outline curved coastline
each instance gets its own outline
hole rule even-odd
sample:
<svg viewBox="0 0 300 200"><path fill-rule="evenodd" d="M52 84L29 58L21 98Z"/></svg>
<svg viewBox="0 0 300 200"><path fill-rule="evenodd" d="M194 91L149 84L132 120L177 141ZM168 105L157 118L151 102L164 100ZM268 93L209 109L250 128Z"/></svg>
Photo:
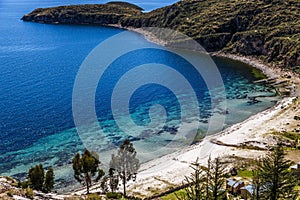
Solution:
<svg viewBox="0 0 300 200"><path fill-rule="evenodd" d="M298 99L300 92L300 80L298 75L294 72L277 67L273 65L269 65L258 59L253 57L248 57L219 51L210 53L213 56L223 57L242 62L262 71L269 79L275 79L280 82L288 79L289 83L287 87L290 89L290 95L284 97L272 107L256 114L239 123L234 124L222 131L211 136L207 136L203 141L198 144L192 145L173 153L143 164L137 183L132 183L132 188L139 187L133 191L137 193L143 190L146 196L151 194L146 192L148 187L152 185L163 185L165 189L170 187L170 183L180 184L183 179L191 173L189 166L199 157L201 165L205 165L209 156L213 158L220 156L246 157L255 159L264 154L267 149L276 143L276 138L266 134L276 131L285 131L291 129L289 122L292 121L295 113L300 112L300 109L295 109L300 103ZM163 42L148 34L144 35L148 40L164 46ZM128 29L143 34L143 31ZM159 177L159 179L153 178L153 176Z"/></svg>
<svg viewBox="0 0 300 200"><path fill-rule="evenodd" d="M221 50L221 51L208 52L211 56L222 57L230 59L244 63L248 65L261 71L268 78L266 81L267 85L269 83L268 79L274 82L269 84L278 86L279 89L285 89L285 95L278 91L280 96L288 96L295 97L300 94L300 76L293 71L288 69L284 69L277 66L273 63L267 63L264 61L252 56L248 56L226 52ZM168 46L168 42L163 39L157 37L152 31L148 31L148 29L142 28L123 27L118 25L113 24L109 24L108 27L113 27L135 32L142 35L145 39L156 44L163 46ZM282 85L281 82L286 82L286 85ZM194 49L186 49L192 51ZM148 27L151 28L153 27Z"/></svg>
<svg viewBox="0 0 300 200"><path fill-rule="evenodd" d="M273 106L263 111L258 113L239 123L232 125L220 132L206 137L199 143L188 146L173 153L165 155L142 164L139 174L136 181L129 183L130 193L144 197L154 195L147 189L150 187L156 187L157 190L163 191L175 185L180 185L183 179L191 173L190 164L194 163L198 156L201 165L205 166L210 155L213 158L220 156L231 157L241 157L254 159L265 154L265 151L277 142L276 138L269 133L276 131L284 131L292 129L289 122L293 119L295 113L300 113L300 108L295 110L296 105L300 105L300 100L297 99L300 92L300 78L292 71L282 69L273 65L267 64L256 58L227 53L220 51L210 53L211 56L223 57L242 62L262 71L266 75L268 79L275 79L276 81L289 80L288 86L282 86L282 88L290 87L290 95L284 97ZM120 28L138 33L145 37L149 41L165 47L166 43L145 30L132 28L121 27L114 25L108 25L112 27ZM84 194L86 189L82 188L71 193L78 195ZM94 185L92 191L97 192L97 185Z"/></svg>
<svg viewBox="0 0 300 200"><path fill-rule="evenodd" d="M284 96L292 96L294 97L300 95L300 87L296 85L300 85L300 76L293 71L288 69L284 69L277 66L273 63L267 63L264 61L252 56L247 56L239 54L235 54L227 52L221 50L208 53L212 56L223 57L244 63L249 65L261 71L265 75L266 75L268 79L284 79L289 81L289 85L285 88L290 90L290 94ZM145 39L156 44L163 46L168 46L167 42L157 37L150 31L144 28L123 27L119 25L113 24L109 24L105 26L107 26L135 32L142 35ZM187 50L193 50L192 48ZM151 28L153 27L148 27Z"/></svg>
<svg viewBox="0 0 300 200"><path fill-rule="evenodd" d="M152 195L147 188L152 187L156 187L162 190L166 189L175 184L181 184L183 178L191 173L189 165L195 161L198 156L200 159L200 163L204 166L210 154L213 158L219 156L231 156L252 158L256 158L264 154L266 150L277 141L270 133L274 131L284 131L294 129L289 123L293 118L296 113L300 113L299 107L300 103L298 99L300 92L300 80L298 75L291 71L277 67L269 63L267 64L257 58L249 56L244 56L237 54L227 53L223 51L219 51L209 53L214 56L224 57L242 62L250 65L262 71L270 79L274 79L278 84L286 80L288 84L281 87L290 91L290 95L285 97L274 106L266 110L254 115L242 122L232 125L224 130L211 136L207 136L202 142L184 148L175 152L150 161L143 164L136 182L130 184L130 189L131 193L146 196ZM108 26L125 29L142 34L146 39L160 45L166 45L164 41L160 40L153 35L141 29L127 27L123 27L113 24L106 24ZM76 194L83 194L86 190L80 189L74 192ZM96 189L91 191L98 191Z"/></svg>

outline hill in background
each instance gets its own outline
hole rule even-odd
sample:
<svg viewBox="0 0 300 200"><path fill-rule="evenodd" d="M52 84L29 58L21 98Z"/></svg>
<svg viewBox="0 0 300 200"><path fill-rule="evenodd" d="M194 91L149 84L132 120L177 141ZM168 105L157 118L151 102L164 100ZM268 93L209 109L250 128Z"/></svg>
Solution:
<svg viewBox="0 0 300 200"><path fill-rule="evenodd" d="M244 55L257 56L258 58L267 62L271 62L281 67L288 68L300 73L300 0L294 0L285 1L281 0L250 0L246 1L234 0L184 0L174 4L158 9L148 13L143 13L140 7L127 3L119 2L97 5L87 5L65 6L43 9L36 9L31 13L23 16L22 20L47 23L82 24L113 25L117 25L124 28L157 27L170 28L181 32L191 37L200 43L207 51L212 52L221 50L225 52Z"/></svg>

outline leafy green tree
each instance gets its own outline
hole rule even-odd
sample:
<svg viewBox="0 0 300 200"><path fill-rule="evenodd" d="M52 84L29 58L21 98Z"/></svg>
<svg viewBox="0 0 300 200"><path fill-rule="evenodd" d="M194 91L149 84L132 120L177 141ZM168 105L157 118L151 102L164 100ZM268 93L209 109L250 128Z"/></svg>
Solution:
<svg viewBox="0 0 300 200"><path fill-rule="evenodd" d="M42 191L43 190L44 178L44 171L43 166L44 165L40 164L34 167L30 168L28 174L29 185L34 189Z"/></svg>
<svg viewBox="0 0 300 200"><path fill-rule="evenodd" d="M45 192L50 192L54 187L54 172L52 167L50 167L47 171L45 176L44 187L43 187Z"/></svg>
<svg viewBox="0 0 300 200"><path fill-rule="evenodd" d="M294 188L297 184L296 178L293 174L289 169L292 164L292 162L288 160L284 159L285 154L283 149L283 145L279 144L263 158L260 159L257 163L257 167L256 171L257 175L261 178L260 186L257 192L260 196L260 199L276 200L279 199L297 199L297 194L294 190Z"/></svg>
<svg viewBox="0 0 300 200"><path fill-rule="evenodd" d="M120 179L121 179L123 186L123 194L125 198L126 196L126 185L129 180L135 180L137 172L140 166L139 161L136 157L136 151L132 144L129 140L125 140L120 146L117 155L112 155L112 158L110 162L110 168L118 173Z"/></svg>
<svg viewBox="0 0 300 200"><path fill-rule="evenodd" d="M103 170L99 168L100 160L99 162L99 157L95 152L91 152L86 149L82 155L81 157L79 153L78 152L72 160L74 173L74 177L78 182L82 183L82 182L86 185L87 189L87 194L89 194L89 189L92 183L92 178L96 176L95 181L99 181L104 175L105 174Z"/></svg>

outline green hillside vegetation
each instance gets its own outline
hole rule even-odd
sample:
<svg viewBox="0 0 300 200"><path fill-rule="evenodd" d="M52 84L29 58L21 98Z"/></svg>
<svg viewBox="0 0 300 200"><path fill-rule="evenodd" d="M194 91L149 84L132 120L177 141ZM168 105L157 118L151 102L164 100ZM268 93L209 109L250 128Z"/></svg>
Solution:
<svg viewBox="0 0 300 200"><path fill-rule="evenodd" d="M143 11L144 9L138 6L127 2L117 1L112 1L114 2L109 2L105 4L112 5L118 5L122 7L132 8L133 9Z"/></svg>
<svg viewBox="0 0 300 200"><path fill-rule="evenodd" d="M83 24L114 25L137 28L144 27L159 27L170 28L181 32L191 37L200 43L207 51L211 52L220 50L236 54L255 56L267 62L271 62L279 66L292 69L300 73L300 2L297 0L284 1L280 0L251 0L247 1L231 0L182 0L175 4L158 9L148 13L143 13L140 8L128 3L111 3L100 5L87 5L65 6L43 9L36 9L32 13L25 15L22 19L26 21L31 21L47 23Z"/></svg>

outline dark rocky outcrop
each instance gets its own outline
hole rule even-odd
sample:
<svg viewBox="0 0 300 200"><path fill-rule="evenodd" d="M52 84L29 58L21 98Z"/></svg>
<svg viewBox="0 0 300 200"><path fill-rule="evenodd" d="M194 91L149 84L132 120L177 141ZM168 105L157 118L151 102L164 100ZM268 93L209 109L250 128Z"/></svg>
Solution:
<svg viewBox="0 0 300 200"><path fill-rule="evenodd" d="M23 16L22 20L44 23L85 24L110 25L113 24L124 28L131 27L135 28L146 27L157 27L170 28L183 33L193 38L206 48L209 52L222 50L222 51L244 55L256 56L267 62L271 62L279 66L292 69L297 72L300 72L300 2L297 0L291 0L287 1L275 0L270 1L264 0L234 1L236 0L184 0L174 4L158 9L148 13L143 13L141 8L134 5L122 2L118 2L105 4L90 5L65 6L43 9L37 9L29 14Z"/></svg>

